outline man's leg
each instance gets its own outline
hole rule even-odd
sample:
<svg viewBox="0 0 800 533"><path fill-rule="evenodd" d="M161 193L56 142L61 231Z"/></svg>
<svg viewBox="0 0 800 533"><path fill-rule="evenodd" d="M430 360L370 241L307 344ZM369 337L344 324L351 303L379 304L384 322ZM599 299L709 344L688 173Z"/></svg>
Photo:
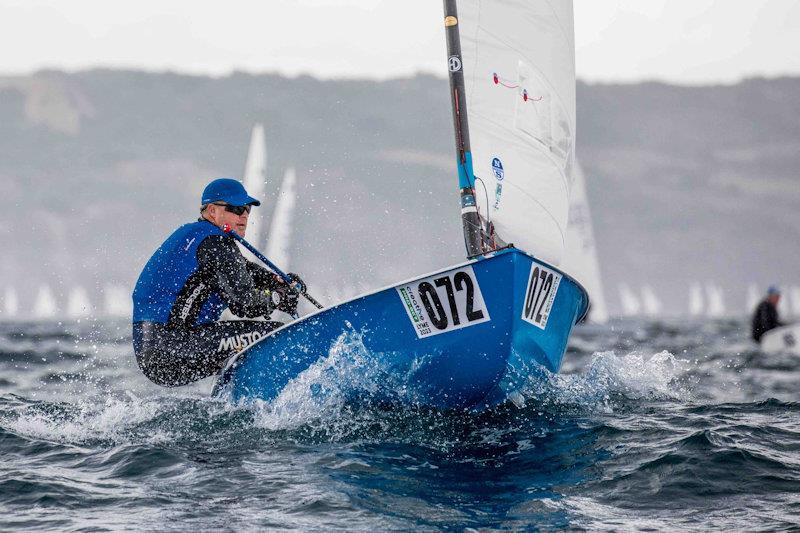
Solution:
<svg viewBox="0 0 800 533"><path fill-rule="evenodd" d="M248 321L228 321L215 323L190 329L172 328L162 324L140 323L134 325L134 344L138 363L143 372L151 381L164 386L178 386L187 384L215 374L222 370L230 357L263 337L274 329L282 325L278 322Z"/></svg>

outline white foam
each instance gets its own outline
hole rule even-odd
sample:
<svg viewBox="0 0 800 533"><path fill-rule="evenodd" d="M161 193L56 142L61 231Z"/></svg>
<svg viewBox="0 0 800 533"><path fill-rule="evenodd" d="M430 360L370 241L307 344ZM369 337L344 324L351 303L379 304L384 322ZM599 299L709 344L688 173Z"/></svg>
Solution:
<svg viewBox="0 0 800 533"><path fill-rule="evenodd" d="M687 398L689 392L681 381L681 377L689 365L689 361L679 360L667 351L648 356L640 353L631 353L621 357L611 351L595 353L585 373L572 375L554 374L542 370L540 374L532 376L524 391L526 397L534 397L544 403L584 406L612 410L614 395L633 400L646 399L665 399L674 400Z"/></svg>

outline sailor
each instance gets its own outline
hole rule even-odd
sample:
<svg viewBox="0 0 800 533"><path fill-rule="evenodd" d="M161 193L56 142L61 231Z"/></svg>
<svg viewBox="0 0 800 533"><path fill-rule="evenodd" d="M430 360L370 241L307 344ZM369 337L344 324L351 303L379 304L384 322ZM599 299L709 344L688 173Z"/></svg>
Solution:
<svg viewBox="0 0 800 533"><path fill-rule="evenodd" d="M765 298L759 303L754 312L752 319L752 339L759 343L763 334L770 330L784 325L779 320L778 309L777 309L781 296L779 289L775 286L771 286L768 290Z"/></svg>
<svg viewBox="0 0 800 533"><path fill-rule="evenodd" d="M218 373L225 365L229 358L282 324L268 319L275 309L292 315L296 313L298 289L302 293L306 287L297 275L289 274L294 283L292 288L275 274L245 259L232 238L222 228L228 225L240 235L245 236L250 210L261 203L249 194L238 180L223 178L210 182L203 191L199 219L195 222L183 225L170 235L151 257L140 275L133 293L133 345L139 367L151 381L164 386L184 385ZM227 306L236 317L254 318L263 317L268 320L247 320L217 321Z"/></svg>

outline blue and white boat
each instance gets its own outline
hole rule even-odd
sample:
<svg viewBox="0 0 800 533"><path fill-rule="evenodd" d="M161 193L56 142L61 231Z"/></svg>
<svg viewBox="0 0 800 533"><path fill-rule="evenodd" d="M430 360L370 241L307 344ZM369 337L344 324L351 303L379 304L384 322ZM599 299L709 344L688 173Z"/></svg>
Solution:
<svg viewBox="0 0 800 533"><path fill-rule="evenodd" d="M571 1L445 0L445 23L457 156L456 160L467 261L324 309L277 329L233 358L218 380L215 394L228 394L235 401L252 399L273 400L298 376L328 356L334 346L349 335L357 334L365 353L388 384L402 382L402 390L390 386L374 388L373 400L445 408L478 410L510 400L517 402L530 374L542 368L558 372L574 324L585 315L589 302L585 289L556 266L563 253L575 156L575 83L573 13Z"/></svg>

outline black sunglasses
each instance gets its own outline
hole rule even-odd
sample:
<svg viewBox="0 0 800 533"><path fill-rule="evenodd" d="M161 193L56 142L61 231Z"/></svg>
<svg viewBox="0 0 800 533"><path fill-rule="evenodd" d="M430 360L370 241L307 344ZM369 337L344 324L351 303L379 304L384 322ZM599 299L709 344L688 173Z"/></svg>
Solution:
<svg viewBox="0 0 800 533"><path fill-rule="evenodd" d="M245 212L250 213L252 207L251 205L241 206L237 206L226 204L219 204L215 203L211 205L214 205L224 207L226 211L234 214L240 216Z"/></svg>

